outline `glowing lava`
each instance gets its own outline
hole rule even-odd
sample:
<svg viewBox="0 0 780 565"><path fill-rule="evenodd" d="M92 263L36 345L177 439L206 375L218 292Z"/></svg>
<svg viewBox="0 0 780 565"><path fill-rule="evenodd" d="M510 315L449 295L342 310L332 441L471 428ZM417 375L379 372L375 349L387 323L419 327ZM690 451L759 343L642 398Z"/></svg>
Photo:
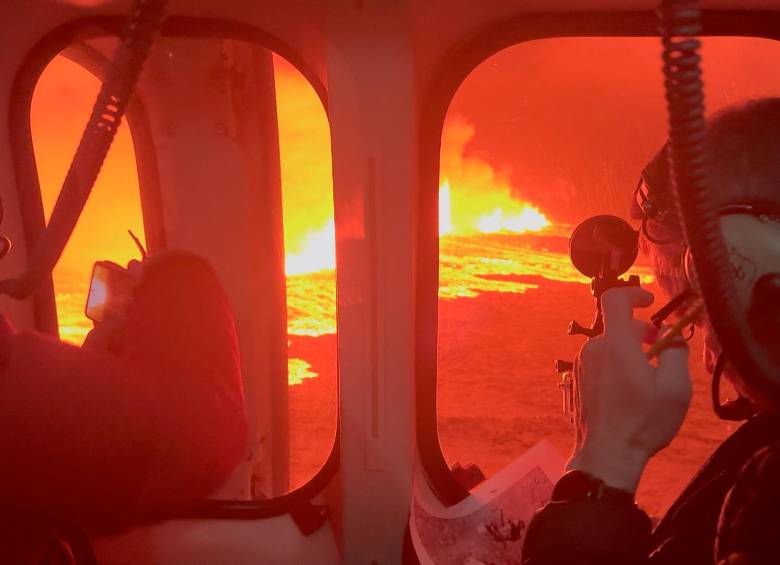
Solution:
<svg viewBox="0 0 780 565"><path fill-rule="evenodd" d="M514 233L539 232L552 224L541 211L520 197L517 190L510 184L508 171L496 170L484 157L468 154L468 147L475 134L475 127L465 118L456 115L447 117L444 126L441 153L441 182L439 192L439 235L510 232Z"/></svg>
<svg viewBox="0 0 780 565"><path fill-rule="evenodd" d="M523 233L529 231L537 232L550 225L549 222L543 214L533 207L527 206L522 209L518 214L508 214L499 208L495 209L492 213L483 216L478 220L477 225L480 232L487 233L495 233L501 231L507 231L517 233Z"/></svg>
<svg viewBox="0 0 780 565"><path fill-rule="evenodd" d="M335 250L335 222L331 218L321 230L309 230L304 237L300 252L296 253L287 253L285 259L285 271L288 276L335 269L336 265Z"/></svg>
<svg viewBox="0 0 780 565"><path fill-rule="evenodd" d="M441 236L450 234L453 230L451 211L451 188L448 180L445 179L440 187L439 194L439 215L438 219L439 223L439 235Z"/></svg>
<svg viewBox="0 0 780 565"><path fill-rule="evenodd" d="M496 207L492 211L475 216L471 213L462 215L456 231L452 212L453 191L448 178L442 182L439 191L439 235L444 236L454 234L511 232L512 233L538 232L551 225L545 215L533 206L512 198L507 191L502 192L498 198L494 196L490 200L504 199L503 207ZM458 200L457 190L455 200Z"/></svg>

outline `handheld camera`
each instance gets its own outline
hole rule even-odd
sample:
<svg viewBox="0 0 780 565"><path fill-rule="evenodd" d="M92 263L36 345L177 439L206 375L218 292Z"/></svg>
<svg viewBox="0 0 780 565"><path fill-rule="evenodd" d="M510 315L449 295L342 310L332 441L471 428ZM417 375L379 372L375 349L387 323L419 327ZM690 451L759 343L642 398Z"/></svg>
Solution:
<svg viewBox="0 0 780 565"><path fill-rule="evenodd" d="M603 332L603 320L601 304L601 296L610 288L630 286L639 286L639 279L635 274L625 279L619 278L633 265L638 253L638 233L627 222L616 216L600 215L588 219L579 224L572 233L569 243L570 257L573 265L581 273L591 279L591 290L596 303L596 312L591 327L586 327L573 320L568 327L568 335L583 335L589 338L599 335ZM563 395L563 412L572 419L574 412L574 390L573 373L574 365L572 361L556 360L555 371L562 376L558 385Z"/></svg>
<svg viewBox="0 0 780 565"><path fill-rule="evenodd" d="M123 267L110 261L99 261L94 264L85 312L86 317L96 323L100 323L111 317L124 314L133 296L135 280Z"/></svg>

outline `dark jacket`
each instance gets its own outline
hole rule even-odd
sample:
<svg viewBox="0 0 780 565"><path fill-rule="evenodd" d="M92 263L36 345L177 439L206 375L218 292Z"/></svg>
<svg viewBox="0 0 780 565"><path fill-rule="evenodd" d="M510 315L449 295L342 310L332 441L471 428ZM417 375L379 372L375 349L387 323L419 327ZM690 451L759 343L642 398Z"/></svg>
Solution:
<svg viewBox="0 0 780 565"><path fill-rule="evenodd" d="M78 348L37 333L20 333L11 338L6 362L0 374L0 455L0 504L5 516L33 515L56 523L70 523L97 529L121 527L144 519L150 515L177 511L208 495L228 477L246 445L246 426L238 349L233 316L214 270L204 261L183 253L171 253L154 260L145 271L128 312L124 329L115 339L115 353Z"/></svg>
<svg viewBox="0 0 780 565"><path fill-rule="evenodd" d="M718 563L744 563L736 560L735 555L743 554L747 564L780 564L780 443L780 416L756 416L744 424L719 447L694 478L652 533L649 517L637 507L619 503L582 501L553 502L541 509L530 523L524 543L523 564L530 565L567 564L571 565L590 564L664 565L668 564L711 565Z"/></svg>

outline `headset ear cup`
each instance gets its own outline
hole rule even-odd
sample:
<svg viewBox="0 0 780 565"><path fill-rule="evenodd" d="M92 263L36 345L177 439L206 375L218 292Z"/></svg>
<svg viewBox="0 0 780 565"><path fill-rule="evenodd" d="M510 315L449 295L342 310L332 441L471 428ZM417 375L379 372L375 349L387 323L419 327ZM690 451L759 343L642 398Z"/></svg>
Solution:
<svg viewBox="0 0 780 565"><path fill-rule="evenodd" d="M737 290L742 300L746 310L752 302L756 285L765 274L780 272L780 223L754 214L735 213L721 216L721 225Z"/></svg>
<svg viewBox="0 0 780 565"><path fill-rule="evenodd" d="M721 217L721 226L729 256L729 260L737 288L746 309L750 303L754 286L764 274L780 272L780 222L766 220L759 216L747 213L728 213ZM694 261L690 249L686 246L682 254L683 269L689 285L699 293L700 289L696 275Z"/></svg>
<svg viewBox="0 0 780 565"><path fill-rule="evenodd" d="M748 322L755 337L767 352L775 363L780 364L780 340L778 340L778 332L780 328L780 273L766 273L759 278L753 288L752 298L747 315Z"/></svg>
<svg viewBox="0 0 780 565"><path fill-rule="evenodd" d="M777 217L742 211L724 211L721 216L721 227L729 257L729 263L737 295L744 307L744 316L752 331L753 337L776 363L780 364L780 342L777 337L780 332L780 221ZM695 271L693 258L689 249L685 248L683 254L683 269L688 282L697 294L701 294Z"/></svg>

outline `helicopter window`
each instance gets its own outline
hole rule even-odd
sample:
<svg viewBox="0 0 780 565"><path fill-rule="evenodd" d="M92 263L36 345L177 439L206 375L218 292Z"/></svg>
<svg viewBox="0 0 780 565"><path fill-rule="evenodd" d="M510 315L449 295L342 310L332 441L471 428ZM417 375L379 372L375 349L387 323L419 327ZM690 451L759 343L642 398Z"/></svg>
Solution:
<svg viewBox="0 0 780 565"><path fill-rule="evenodd" d="M572 360L584 338L565 335L570 319L588 326L595 310L587 280L570 265L567 239L575 225L594 214L614 214L628 219L632 192L641 170L665 140L667 126L659 58L660 47L657 38L565 38L530 41L504 49L475 68L457 90L444 121L440 153L437 417L440 448L448 466L476 464L488 478L542 439L548 440L566 457L572 449L573 428L563 413L553 365L556 359ZM700 338L696 336L690 349L695 398L680 435L651 464L641 484L637 500L653 515L661 515L715 446L735 427L716 418L709 405L709 378L702 367ZM755 97L780 94L780 79L772 70L780 55L780 43L764 39L723 37L704 39L704 59L707 102L711 111ZM634 269L648 289L660 295L647 262L641 256Z"/></svg>
<svg viewBox="0 0 780 565"><path fill-rule="evenodd" d="M301 73L279 56L274 56L276 76L285 231L289 349L291 488L301 486L318 471L330 454L336 431L337 366L336 361L336 318L335 239L329 126L325 112L315 91Z"/></svg>
<svg viewBox="0 0 780 565"><path fill-rule="evenodd" d="M229 55L268 57L274 105L274 125L277 129L278 152L284 249L283 279L286 296L287 385L284 391L287 414L283 425L285 461L273 461L270 471L266 459L248 464L243 474L247 488L227 497L266 499L279 496L309 483L330 457L335 442L337 393L335 295L335 253L329 123L323 106L311 83L286 59L244 42L230 40L164 39L152 51L169 50L164 57L176 57L177 47L215 48L221 67L211 68L205 88L213 88L215 104L230 105L229 95L240 110L245 110L237 93L224 86L232 80L242 89L242 79ZM160 216L168 248L178 247L175 223L182 217L175 200L167 200L171 180L160 174L162 210L151 209L154 199L143 200L144 179L139 170L141 151L156 151L155 145L144 146L129 110L88 202L53 276L60 337L79 345L93 324L83 315L93 262L106 259L122 264L139 257L139 249L128 234L129 229L145 244L151 217ZM100 86L98 79L79 64L61 55L54 57L38 79L32 102L30 123L45 216L49 216ZM186 167L193 167L193 161L208 164L210 172L221 165L206 141L201 155L185 154ZM249 118L244 121L216 123L217 130L239 138L254 126ZM270 450L262 437L255 453L267 458ZM248 385L246 391L247 401L260 392ZM241 335L243 312L236 308L237 324ZM142 87L135 94L146 106ZM146 108L152 122L155 118L150 103ZM203 94L198 103L208 103L208 94ZM259 413L248 404L248 415ZM231 273L220 272L224 283ZM233 44L246 44L232 52ZM250 194L246 202L258 204ZM150 240L151 252L157 251Z"/></svg>

